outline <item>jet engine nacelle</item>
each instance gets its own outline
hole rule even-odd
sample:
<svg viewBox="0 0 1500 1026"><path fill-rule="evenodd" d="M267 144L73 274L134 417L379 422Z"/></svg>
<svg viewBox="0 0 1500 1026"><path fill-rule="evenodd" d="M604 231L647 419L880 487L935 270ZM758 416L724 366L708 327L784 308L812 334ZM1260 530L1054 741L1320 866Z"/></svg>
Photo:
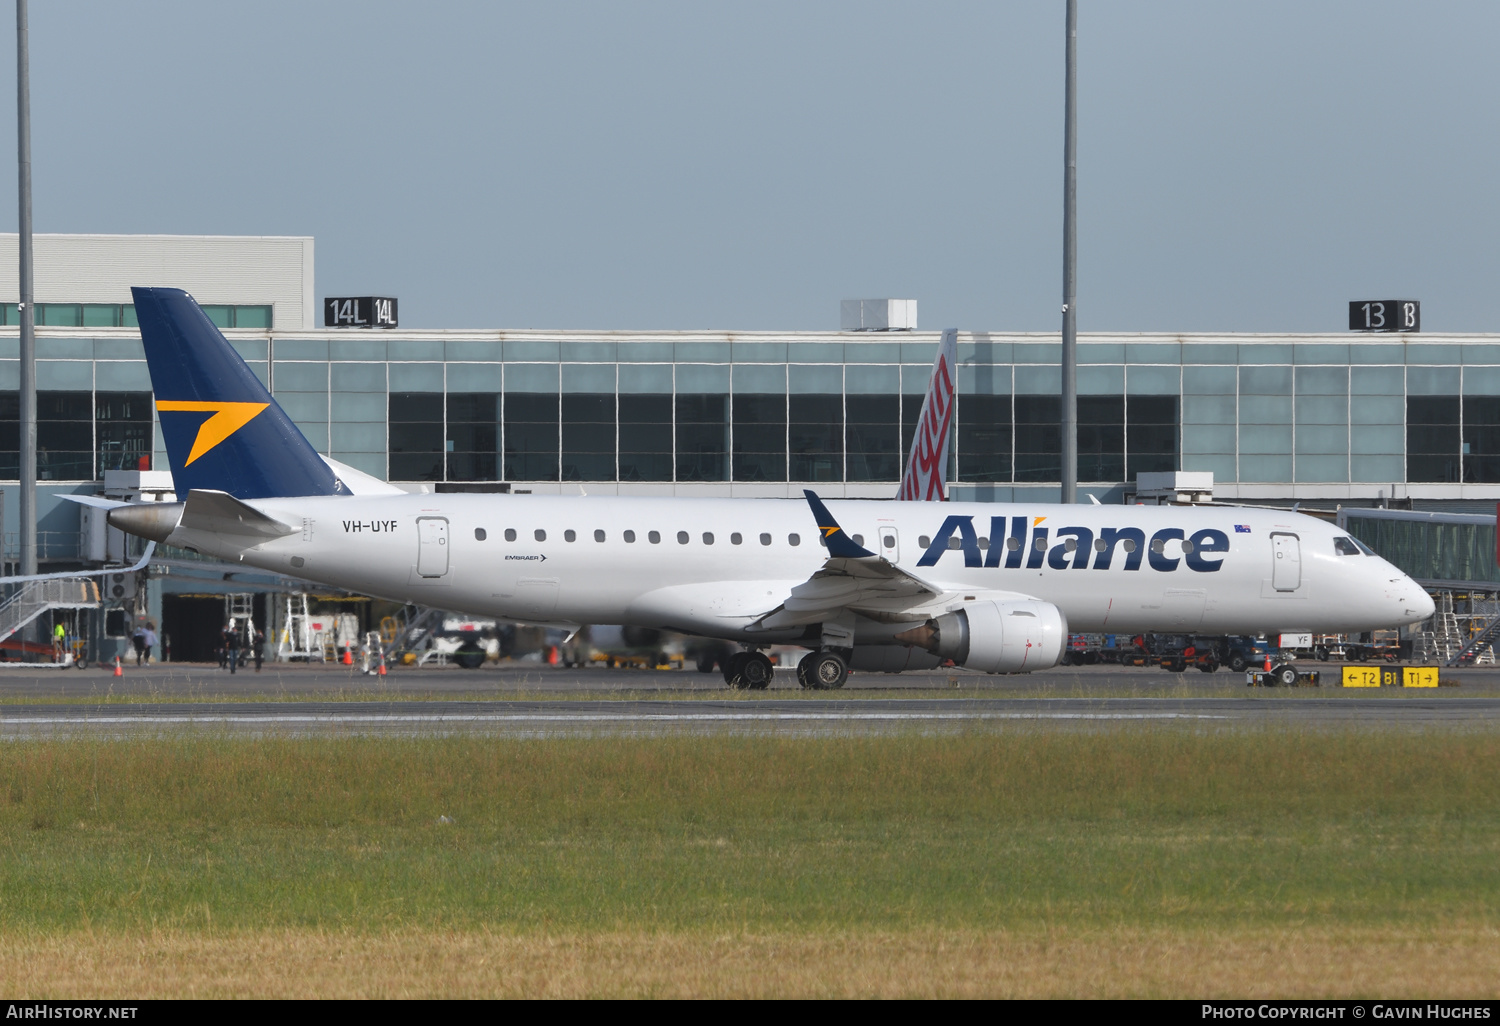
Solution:
<svg viewBox="0 0 1500 1026"><path fill-rule="evenodd" d="M1068 635L1066 620L1056 605L1036 600L997 600L967 603L963 608L928 620L924 626L896 635L896 639L916 645L965 667L992 673L1009 673L1045 669L1057 664L1065 648Z"/></svg>

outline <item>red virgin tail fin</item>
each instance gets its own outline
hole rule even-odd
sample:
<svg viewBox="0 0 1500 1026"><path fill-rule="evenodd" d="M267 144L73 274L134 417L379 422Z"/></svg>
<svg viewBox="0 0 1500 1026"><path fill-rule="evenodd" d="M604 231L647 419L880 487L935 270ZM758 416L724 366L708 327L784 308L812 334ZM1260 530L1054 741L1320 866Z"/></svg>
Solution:
<svg viewBox="0 0 1500 1026"><path fill-rule="evenodd" d="M954 409L956 374L956 329L944 330L920 415L907 467L903 476L897 498L909 501L946 501L946 478Z"/></svg>

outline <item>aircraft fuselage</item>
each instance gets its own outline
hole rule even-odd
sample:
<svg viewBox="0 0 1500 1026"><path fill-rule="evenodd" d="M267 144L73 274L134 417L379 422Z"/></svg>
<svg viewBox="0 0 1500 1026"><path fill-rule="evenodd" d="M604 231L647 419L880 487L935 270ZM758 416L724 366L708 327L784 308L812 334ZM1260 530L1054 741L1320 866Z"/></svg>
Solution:
<svg viewBox="0 0 1500 1026"><path fill-rule="evenodd" d="M230 560L363 593L521 622L566 624L613 623L676 630L742 641L793 641L806 634L802 627L766 632L755 624L793 589L820 570L829 555L802 500L406 494L255 499L248 504L297 529L292 534L246 546L252 539L177 528L167 541ZM1353 632L1411 623L1430 614L1430 599L1415 582L1377 555L1339 552L1337 527L1302 514L1245 507L1105 506L829 500L827 505L847 533L907 572L942 589L940 597L881 623L860 617L856 643L887 643L892 630L982 596L1026 595L1058 606L1072 631L1132 633L1150 631L1216 634L1290 631Z"/></svg>

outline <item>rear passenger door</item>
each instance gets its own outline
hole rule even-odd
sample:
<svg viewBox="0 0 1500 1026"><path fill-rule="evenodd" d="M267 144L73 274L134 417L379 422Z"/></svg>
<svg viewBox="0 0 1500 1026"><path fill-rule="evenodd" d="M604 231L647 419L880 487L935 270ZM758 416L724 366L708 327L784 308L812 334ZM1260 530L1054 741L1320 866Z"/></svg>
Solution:
<svg viewBox="0 0 1500 1026"><path fill-rule="evenodd" d="M419 546L417 562L417 574L424 578L440 578L447 574L449 567L449 521L443 517L420 517L417 521Z"/></svg>

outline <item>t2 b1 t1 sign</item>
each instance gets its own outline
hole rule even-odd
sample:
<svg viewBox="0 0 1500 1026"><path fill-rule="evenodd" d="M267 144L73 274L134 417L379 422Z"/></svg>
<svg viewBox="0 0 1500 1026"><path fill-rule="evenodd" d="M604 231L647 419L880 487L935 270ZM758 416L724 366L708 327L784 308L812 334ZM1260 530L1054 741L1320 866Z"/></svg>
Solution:
<svg viewBox="0 0 1500 1026"><path fill-rule="evenodd" d="M1354 301L1349 303L1349 331L1420 332L1420 302L1413 300L1384 300L1380 301Z"/></svg>

